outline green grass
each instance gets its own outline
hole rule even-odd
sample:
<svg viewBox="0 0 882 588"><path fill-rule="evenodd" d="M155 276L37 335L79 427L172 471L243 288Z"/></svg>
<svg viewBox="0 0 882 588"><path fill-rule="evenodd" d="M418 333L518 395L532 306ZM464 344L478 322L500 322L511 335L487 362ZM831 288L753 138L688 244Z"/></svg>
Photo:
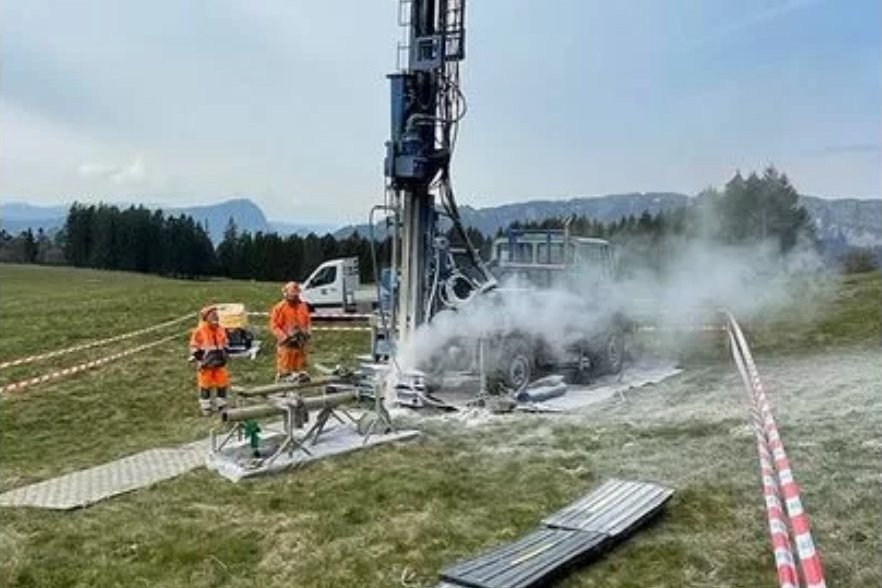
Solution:
<svg viewBox="0 0 882 588"><path fill-rule="evenodd" d="M834 277L827 280L812 279L792 282L789 293L790 301L785 307L765 311L749 317L735 316L749 340L752 353L766 356L786 356L851 347L882 346L882 272L867 273ZM729 363L731 357L725 332L679 332L661 339L653 335L638 335L635 346L644 352L655 353L661 348L676 348L678 361L687 366L700 365L710 362Z"/></svg>
<svg viewBox="0 0 882 588"><path fill-rule="evenodd" d="M773 315L767 314L745 325L751 339L751 347L755 352L797 353L812 349L872 344L882 344L882 272L872 272L861 274L847 275L831 282L793 287L794 300L791 306Z"/></svg>
<svg viewBox="0 0 882 588"><path fill-rule="evenodd" d="M513 418L478 428L428 421L421 441L382 447L314 464L295 473L233 484L203 469L75 512L0 509L0 580L3 586L348 586L433 585L440 567L528 531L546 514L611 476L659 479L675 485L677 492L663 517L597 562L567 577L564 586L775 586L758 484L755 445L742 431L746 422L736 375L715 365L696 368L584 421ZM0 489L9 489L157 446L181 443L206 436L211 423L198 415L192 369L187 365L184 335L172 344L89 373L30 389L0 401ZM227 281L188 282L122 273L0 265L0 358L8 359L124 332L192 312L208 301L242 301L252 310L266 310L278 297L277 284ZM850 438L853 430L870 437L878 424L859 413L836 419L824 413L783 419L785 440L818 437L817 446L788 446L813 517L831 585L879 585L878 514L874 512L878 457ZM813 353L837 346L865 348L878 340L879 277L858 276L832 286L812 322L799 321L800 336L789 349ZM361 333L316 333L313 361L337 363L367 349L368 337ZM231 367L234 383L269 382L273 372L272 353L262 353L256 361L236 360ZM101 348L0 373L3 383L113 351ZM761 345L777 349L791 343L771 327ZM672 406L695 407L695 415L671 418ZM119 343L120 349L150 340L154 334ZM761 325L750 325L750 337L764 338Z"/></svg>

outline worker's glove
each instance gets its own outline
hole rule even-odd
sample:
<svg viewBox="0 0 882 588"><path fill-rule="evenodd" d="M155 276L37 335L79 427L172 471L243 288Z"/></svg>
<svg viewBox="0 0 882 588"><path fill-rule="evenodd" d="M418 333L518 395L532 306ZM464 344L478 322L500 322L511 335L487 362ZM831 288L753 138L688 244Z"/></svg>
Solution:
<svg viewBox="0 0 882 588"><path fill-rule="evenodd" d="M188 360L188 361L193 362L200 362L204 359L205 351L201 349L199 349L192 352Z"/></svg>

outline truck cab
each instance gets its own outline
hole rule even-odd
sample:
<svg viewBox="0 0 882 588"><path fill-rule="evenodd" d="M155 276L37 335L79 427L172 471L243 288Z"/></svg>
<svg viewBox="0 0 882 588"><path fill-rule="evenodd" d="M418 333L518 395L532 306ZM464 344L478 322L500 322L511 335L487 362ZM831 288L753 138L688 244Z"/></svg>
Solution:
<svg viewBox="0 0 882 588"><path fill-rule="evenodd" d="M519 392L540 373L557 372L572 383L583 384L600 375L619 373L623 367L625 336L629 322L621 312L615 310L611 285L615 275L615 259L610 243L602 239L573 236L566 230L545 230L529 231L511 230L508 235L494 239L489 267L501 286L487 295L499 300L491 304L501 308L505 307L505 297L511 296L541 299L550 292L564 290L576 293L584 306L584 315L597 317L589 323L574 323L561 350L560 340L550 341L541 333L512 330L506 326L487 335L483 363L489 389L501 389ZM446 343L443 352L429 361L424 370L434 382L440 381L444 372L464 368L466 363L476 364L478 342L460 339ZM498 325L506 325L505 320L499 320Z"/></svg>
<svg viewBox="0 0 882 588"><path fill-rule="evenodd" d="M589 285L599 286L613 278L615 261L610 243L603 239L571 236L564 231L545 230L533 231L512 231L507 236L498 238L493 243L490 266L495 276L502 282L515 279L522 283L526 282L537 288L570 287Z"/></svg>
<svg viewBox="0 0 882 588"><path fill-rule="evenodd" d="M345 312L354 312L356 308L356 293L360 285L358 257L352 257L328 260L317 267L307 279L303 281L301 296L312 308L340 308Z"/></svg>

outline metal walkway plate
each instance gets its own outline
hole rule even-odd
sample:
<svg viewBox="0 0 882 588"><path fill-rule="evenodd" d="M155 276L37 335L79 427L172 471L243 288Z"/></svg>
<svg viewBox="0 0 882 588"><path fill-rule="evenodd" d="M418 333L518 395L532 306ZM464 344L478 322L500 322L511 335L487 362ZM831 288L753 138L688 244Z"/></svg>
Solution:
<svg viewBox="0 0 882 588"><path fill-rule="evenodd" d="M611 479L586 496L561 510L543 519L543 524L549 527L599 532L607 534L613 537L626 533L658 510L673 494L674 490L650 483L626 481Z"/></svg>
<svg viewBox="0 0 882 588"><path fill-rule="evenodd" d="M441 586L455 586L471 588L525 588L545 583L573 563L597 554L616 543L659 511L664 504L673 494L673 490L656 484L613 479L606 482L589 494L543 520L543 526L518 540L486 552L475 558L457 563L441 572Z"/></svg>
<svg viewBox="0 0 882 588"><path fill-rule="evenodd" d="M106 498L144 487L179 475L203 465L207 448L206 442L197 442L177 448L155 449L146 451L98 466L9 491L0 495L0 506L24 506L65 510L88 506Z"/></svg>
<svg viewBox="0 0 882 588"><path fill-rule="evenodd" d="M526 588L547 580L550 575L598 548L607 538L604 534L587 531L576 531L561 529L541 528L512 543L491 550L473 559L461 562L441 571L441 578L463 586L475 588Z"/></svg>

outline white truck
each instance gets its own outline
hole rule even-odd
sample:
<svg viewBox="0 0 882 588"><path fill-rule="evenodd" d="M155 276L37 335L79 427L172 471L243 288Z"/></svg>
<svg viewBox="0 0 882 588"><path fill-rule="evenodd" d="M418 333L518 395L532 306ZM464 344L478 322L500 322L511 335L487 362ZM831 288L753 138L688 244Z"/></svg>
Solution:
<svg viewBox="0 0 882 588"><path fill-rule="evenodd" d="M367 300L359 300L360 279L358 258L353 257L328 260L320 264L302 284L302 290L301 297L310 305L315 308L338 308L345 312L355 312L365 305L370 310L371 301Z"/></svg>

